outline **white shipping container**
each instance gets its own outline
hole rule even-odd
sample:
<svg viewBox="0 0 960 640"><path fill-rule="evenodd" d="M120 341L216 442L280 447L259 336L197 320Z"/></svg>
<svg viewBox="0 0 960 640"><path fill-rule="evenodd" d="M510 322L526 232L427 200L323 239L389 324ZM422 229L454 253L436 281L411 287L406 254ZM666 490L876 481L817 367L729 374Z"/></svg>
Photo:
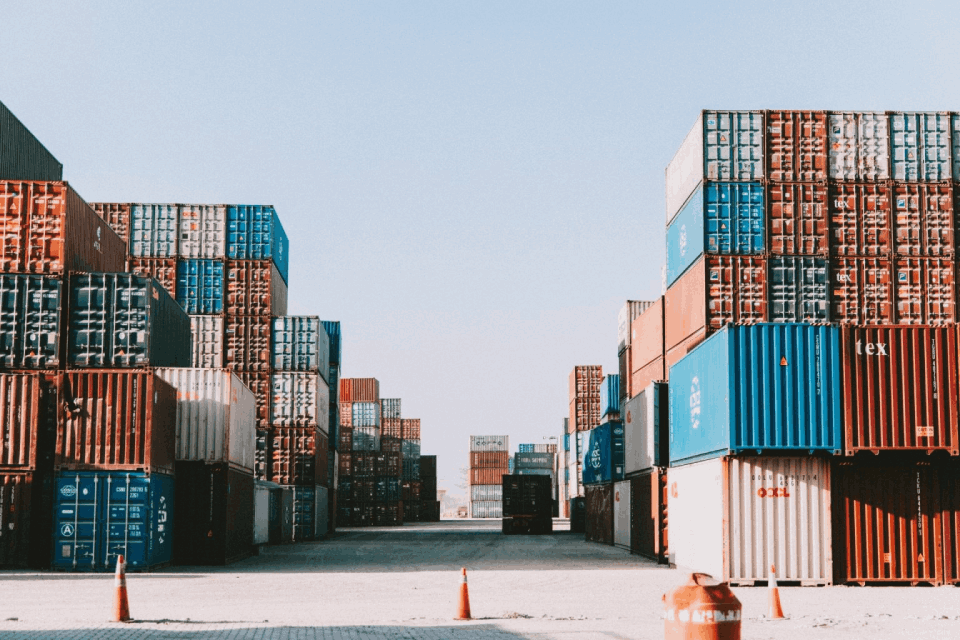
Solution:
<svg viewBox="0 0 960 640"><path fill-rule="evenodd" d="M889 179L889 141L887 117L885 113L853 112L843 112L828 114L828 162L830 179L873 181Z"/></svg>
<svg viewBox="0 0 960 640"><path fill-rule="evenodd" d="M502 518L502 501L470 501L470 512L472 518Z"/></svg>
<svg viewBox="0 0 960 640"><path fill-rule="evenodd" d="M174 204L131 204L129 228L130 227L129 249L131 257L176 257L178 253L179 217L179 207Z"/></svg>
<svg viewBox="0 0 960 640"><path fill-rule="evenodd" d="M159 368L156 373L177 390L176 460L226 462L235 467L253 472L254 467L256 428L256 401L253 393L232 371L217 369L185 368Z"/></svg>
<svg viewBox="0 0 960 640"><path fill-rule="evenodd" d="M203 368L221 368L225 366L224 355L224 320L222 316L197 315L191 315L192 351L192 366Z"/></svg>
<svg viewBox="0 0 960 640"><path fill-rule="evenodd" d="M509 451L509 436L470 436L470 452L494 452Z"/></svg>
<svg viewBox="0 0 960 640"><path fill-rule="evenodd" d="M271 374L272 399L270 406L270 418L272 426L308 426L315 425L324 434L329 434L329 389L326 383L318 373L303 373L284 372Z"/></svg>
<svg viewBox="0 0 960 640"><path fill-rule="evenodd" d="M669 541L670 561L679 567L709 574L719 579L744 586L769 579L769 566L776 566L778 580L814 585L832 584L832 546L829 460L811 457L758 457L719 458L668 469L669 503Z"/></svg>
<svg viewBox="0 0 960 640"><path fill-rule="evenodd" d="M207 259L224 258L225 254L227 205L182 205L180 209L180 219L179 256L187 258L203 258Z"/></svg>
<svg viewBox="0 0 960 640"><path fill-rule="evenodd" d="M471 485L471 501L502 501L502 484L495 484L493 485Z"/></svg>
<svg viewBox="0 0 960 640"><path fill-rule="evenodd" d="M624 421L625 473L629 474L648 470L657 465L655 450L658 440L656 436L660 411L660 395L657 391L657 383L653 383L633 398L626 402L623 413ZM666 461L660 461L664 467Z"/></svg>
<svg viewBox="0 0 960 640"><path fill-rule="evenodd" d="M623 549L630 550L631 544L631 481L624 481L616 482L614 486L614 502L613 507L614 515L614 545Z"/></svg>
<svg viewBox="0 0 960 640"><path fill-rule="evenodd" d="M254 489L254 544L265 544L269 543L269 526L270 488L257 482Z"/></svg>

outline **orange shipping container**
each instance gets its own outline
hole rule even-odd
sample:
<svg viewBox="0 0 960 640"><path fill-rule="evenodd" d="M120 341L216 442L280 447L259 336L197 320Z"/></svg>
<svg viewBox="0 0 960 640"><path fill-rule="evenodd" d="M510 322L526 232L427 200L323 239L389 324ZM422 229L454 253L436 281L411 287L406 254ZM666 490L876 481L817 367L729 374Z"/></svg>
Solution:
<svg viewBox="0 0 960 640"><path fill-rule="evenodd" d="M256 317L252 316L236 316L226 315L225 321L226 367L231 370L270 372L271 342L271 320L269 316Z"/></svg>
<svg viewBox="0 0 960 640"><path fill-rule="evenodd" d="M629 373L641 369L664 355L664 297L661 296L637 318L633 322L631 328L631 343L630 352L631 368ZM633 387L637 394L641 388Z"/></svg>
<svg viewBox="0 0 960 640"><path fill-rule="evenodd" d="M55 422L45 425L41 415L40 401L41 397L40 375L36 374L2 374L0 378L0 466L4 471L19 470L33 470L37 468L38 443L42 430L55 428Z"/></svg>
<svg viewBox="0 0 960 640"><path fill-rule="evenodd" d="M371 402L380 403L379 381L375 378L345 378L340 380L338 398L342 403Z"/></svg>
<svg viewBox="0 0 960 640"><path fill-rule="evenodd" d="M506 466L501 468L470 468L470 485L493 485L502 483L502 475L509 475L509 470Z"/></svg>
<svg viewBox="0 0 960 640"><path fill-rule="evenodd" d="M124 243L126 247L129 243L129 226L131 207L130 203L90 203L90 205L99 216L111 227Z"/></svg>
<svg viewBox="0 0 960 640"><path fill-rule="evenodd" d="M648 387L652 382L666 380L665 361L665 357L660 357L642 368L634 372L631 376L631 388L636 391L635 396Z"/></svg>
<svg viewBox="0 0 960 640"><path fill-rule="evenodd" d="M382 437L388 437L400 439L402 436L401 419L397 418L381 418L381 433Z"/></svg>
<svg viewBox="0 0 960 640"><path fill-rule="evenodd" d="M406 440L421 440L420 419L401 419L401 437Z"/></svg>
<svg viewBox="0 0 960 640"><path fill-rule="evenodd" d="M254 393L256 404L256 418L258 428L265 428L269 425L270 403L272 392L270 373L246 372L241 371L236 373L245 385Z"/></svg>
<svg viewBox="0 0 960 640"><path fill-rule="evenodd" d="M953 260L924 258L898 258L895 263L897 318L897 324L925 324L932 325L953 324L956 320L955 264Z"/></svg>
<svg viewBox="0 0 960 640"><path fill-rule="evenodd" d="M315 427L282 427L272 429L271 436L272 440L270 469L271 473L270 480L279 484L305 486L326 485L327 479L328 442L326 436Z"/></svg>
<svg viewBox="0 0 960 640"><path fill-rule="evenodd" d="M177 263L176 258L130 258L128 262L128 271L139 274L155 278L168 293L172 298L176 300L176 277Z"/></svg>
<svg viewBox="0 0 960 640"><path fill-rule="evenodd" d="M470 454L470 465L471 469L476 468L508 468L509 454L507 451L472 451Z"/></svg>
<svg viewBox="0 0 960 640"><path fill-rule="evenodd" d="M676 346L668 350L665 356L664 369L664 379L669 381L669 369L698 345L705 340L710 333L705 327Z"/></svg>
<svg viewBox="0 0 960 640"><path fill-rule="evenodd" d="M596 365L588 365L584 366L575 366L571 372L569 378L569 397L572 399L578 396L597 394L599 397L599 388L603 377L602 370L602 366Z"/></svg>

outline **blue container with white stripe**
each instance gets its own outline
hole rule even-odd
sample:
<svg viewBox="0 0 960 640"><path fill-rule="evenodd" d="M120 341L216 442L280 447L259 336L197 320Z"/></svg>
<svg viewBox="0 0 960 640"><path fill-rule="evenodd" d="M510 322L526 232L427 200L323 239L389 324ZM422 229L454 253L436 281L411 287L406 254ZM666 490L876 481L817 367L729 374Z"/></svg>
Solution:
<svg viewBox="0 0 960 640"><path fill-rule="evenodd" d="M274 207L267 205L230 205L227 209L227 231L226 254L228 259L239 260L273 260L284 282L288 284L289 256L289 241Z"/></svg>
<svg viewBox="0 0 960 640"><path fill-rule="evenodd" d="M224 264L222 260L210 259L180 259L177 265L176 288L176 300L189 315L207 315L223 313L225 289Z"/></svg>

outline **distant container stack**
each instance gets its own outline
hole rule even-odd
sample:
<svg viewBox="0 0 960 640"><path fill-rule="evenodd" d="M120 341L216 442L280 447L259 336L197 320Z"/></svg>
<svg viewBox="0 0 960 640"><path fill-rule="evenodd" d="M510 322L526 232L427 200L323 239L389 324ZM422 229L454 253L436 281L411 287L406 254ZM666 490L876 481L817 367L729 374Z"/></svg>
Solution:
<svg viewBox="0 0 960 640"><path fill-rule="evenodd" d="M469 513L471 518L502 518L502 477L509 474L508 460L509 456L509 436L470 436L470 454L469 477L470 500Z"/></svg>
<svg viewBox="0 0 960 640"><path fill-rule="evenodd" d="M528 535L547 534L552 533L552 519L554 508L554 502L552 494L552 483L548 475L537 474L531 475L516 474L502 476L502 516L502 533L509 535L524 534Z"/></svg>
<svg viewBox="0 0 960 640"><path fill-rule="evenodd" d="M602 420L600 388L603 379L602 366L576 366L570 373L569 382L570 413L565 436L569 436L571 441L571 450L574 454L569 461L569 480L568 485L569 498L583 497L583 489L580 441L578 434L596 427Z"/></svg>

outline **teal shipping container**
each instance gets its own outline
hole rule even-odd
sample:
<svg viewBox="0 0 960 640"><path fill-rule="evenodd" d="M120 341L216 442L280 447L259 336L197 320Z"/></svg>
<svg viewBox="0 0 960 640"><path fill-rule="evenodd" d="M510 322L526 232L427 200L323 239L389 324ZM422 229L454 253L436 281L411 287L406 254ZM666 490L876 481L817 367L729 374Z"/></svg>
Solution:
<svg viewBox="0 0 960 640"><path fill-rule="evenodd" d="M842 448L842 426L839 331L836 326L766 323L754 325L727 325L669 369L669 440L670 466L677 466L734 453L819 451L836 455Z"/></svg>
<svg viewBox="0 0 960 640"><path fill-rule="evenodd" d="M622 421L611 421L600 425L591 430L584 432L584 446L582 458L583 485L601 484L623 479L625 456L624 427Z"/></svg>
<svg viewBox="0 0 960 640"><path fill-rule="evenodd" d="M289 284L288 274L289 266L289 241L274 207L267 205L230 205L227 209L227 224L226 257L232 260L272 260L285 283Z"/></svg>
<svg viewBox="0 0 960 640"><path fill-rule="evenodd" d="M612 413L619 414L620 410L620 385L621 383L619 374L612 374L604 377L600 387L601 416L605 416Z"/></svg>

